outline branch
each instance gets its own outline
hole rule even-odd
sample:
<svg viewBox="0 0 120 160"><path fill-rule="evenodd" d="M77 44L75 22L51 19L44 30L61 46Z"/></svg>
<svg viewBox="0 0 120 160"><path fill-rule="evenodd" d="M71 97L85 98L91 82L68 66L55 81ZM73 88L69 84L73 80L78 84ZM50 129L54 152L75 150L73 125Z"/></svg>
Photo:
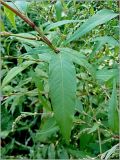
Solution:
<svg viewBox="0 0 120 160"><path fill-rule="evenodd" d="M34 30L38 32L42 40L43 41L53 50L54 50L55 53L58 53L59 51L49 40L37 26L27 17L22 13L19 11L10 6L2 0L0 0L0 3L6 7L13 12L22 19L28 24L30 25L28 26L31 26Z"/></svg>
<svg viewBox="0 0 120 160"><path fill-rule="evenodd" d="M1 57L1 59L19 59L31 61L35 61L37 63L41 62L45 62L45 61L37 59L33 59L29 58L25 57L27 58L23 57L19 57L9 56L3 56L5 57Z"/></svg>
<svg viewBox="0 0 120 160"><path fill-rule="evenodd" d="M18 34L14 34L10 32L0 32L0 36L7 37L12 36L26 39L40 41L41 39L42 38L38 36L34 37L36 36L33 37L30 37L22 36Z"/></svg>

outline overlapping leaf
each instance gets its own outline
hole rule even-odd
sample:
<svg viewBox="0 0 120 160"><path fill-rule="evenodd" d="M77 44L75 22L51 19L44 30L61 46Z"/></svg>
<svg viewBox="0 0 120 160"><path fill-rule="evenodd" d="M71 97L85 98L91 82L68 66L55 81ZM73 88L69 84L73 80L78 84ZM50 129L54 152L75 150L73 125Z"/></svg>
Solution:
<svg viewBox="0 0 120 160"><path fill-rule="evenodd" d="M77 64L86 68L86 69L94 78L95 74L95 71L92 65L87 61L86 56L82 54L75 50L68 48L61 48L61 51L65 52L63 53L66 54L67 57L71 58L72 61Z"/></svg>

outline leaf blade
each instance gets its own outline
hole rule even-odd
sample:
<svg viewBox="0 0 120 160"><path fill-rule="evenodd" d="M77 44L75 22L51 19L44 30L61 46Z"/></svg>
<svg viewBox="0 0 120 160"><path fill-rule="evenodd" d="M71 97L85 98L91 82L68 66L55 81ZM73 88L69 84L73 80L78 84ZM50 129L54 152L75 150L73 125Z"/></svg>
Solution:
<svg viewBox="0 0 120 160"><path fill-rule="evenodd" d="M82 21L78 20L61 20L63 21L59 21L55 23L52 23L45 28L45 32L60 26L71 23L78 23Z"/></svg>
<svg viewBox="0 0 120 160"><path fill-rule="evenodd" d="M62 15L62 5L60 0L58 0L55 5L56 17L58 21L61 19Z"/></svg>
<svg viewBox="0 0 120 160"><path fill-rule="evenodd" d="M108 112L108 122L109 126L113 132L117 133L119 130L119 117L117 107L118 107L117 96L116 82L114 79L113 84L113 88L111 97L109 101Z"/></svg>
<svg viewBox="0 0 120 160"><path fill-rule="evenodd" d="M72 41L81 37L90 31L97 26L102 24L110 20L118 15L118 14L113 12L113 11L107 9L103 9L99 11L97 13L91 17L84 23L79 27L81 28L79 28L65 41L65 45L66 44Z"/></svg>
<svg viewBox="0 0 120 160"><path fill-rule="evenodd" d="M108 36L103 36L101 37L97 37L92 40L94 43L95 41L95 44L92 52L90 56L92 58L94 55L96 53L101 50L101 49L103 46L104 45L107 43L108 45L114 47L119 45L118 41L113 38L114 37Z"/></svg>
<svg viewBox="0 0 120 160"><path fill-rule="evenodd" d="M13 27L16 28L15 17L15 13L14 13L9 9L4 6L4 12L9 20Z"/></svg>
<svg viewBox="0 0 120 160"><path fill-rule="evenodd" d="M54 112L56 120L61 130L61 132L63 136L67 143L69 143L70 136L73 120L74 113L75 107L75 102L76 86L76 82L75 69L71 61L66 58L66 56L60 53L60 54L53 57L50 63L49 70L49 79L50 95Z"/></svg>
<svg viewBox="0 0 120 160"><path fill-rule="evenodd" d="M88 62L86 56L82 54L75 50L68 48L61 48L61 51L64 52L64 53L66 56L71 58L71 59L74 63L84 67L86 69L87 69L88 72L94 77L95 77L95 70L92 65Z"/></svg>
<svg viewBox="0 0 120 160"><path fill-rule="evenodd" d="M6 76L3 80L2 83L2 87L3 87L9 83L14 77L25 69L32 64L36 63L33 61L27 61L25 62L24 62L19 66L13 68L8 72Z"/></svg>

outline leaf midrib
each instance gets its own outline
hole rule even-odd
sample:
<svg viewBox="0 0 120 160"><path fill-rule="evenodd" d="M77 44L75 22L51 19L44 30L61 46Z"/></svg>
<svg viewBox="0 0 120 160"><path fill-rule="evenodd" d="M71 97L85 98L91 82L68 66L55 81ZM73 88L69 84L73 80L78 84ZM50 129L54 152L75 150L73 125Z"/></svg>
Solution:
<svg viewBox="0 0 120 160"><path fill-rule="evenodd" d="M64 93L63 80L63 66L61 54L60 55L60 61L61 73L62 80L61 81L62 94L63 95L62 98L62 106L64 109L62 110L66 109L64 107Z"/></svg>

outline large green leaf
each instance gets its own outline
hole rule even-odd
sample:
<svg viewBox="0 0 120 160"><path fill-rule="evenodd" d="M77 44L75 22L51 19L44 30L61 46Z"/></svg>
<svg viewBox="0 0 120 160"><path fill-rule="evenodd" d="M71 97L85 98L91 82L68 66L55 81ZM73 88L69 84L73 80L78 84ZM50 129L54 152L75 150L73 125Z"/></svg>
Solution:
<svg viewBox="0 0 120 160"><path fill-rule="evenodd" d="M98 11L96 14L91 17L84 23L79 27L81 28L79 28L67 39L65 43L67 44L68 43L74 40L76 40L84 35L90 31L97 26L102 24L110 20L118 15L119 14L117 14L110 10L106 9L101 9L103 10Z"/></svg>
<svg viewBox="0 0 120 160"><path fill-rule="evenodd" d="M62 134L67 143L69 143L70 136L71 132L72 125L76 102L76 77L74 65L72 63L70 59L69 61L69 57L65 57L67 56L63 52L56 55L54 55L50 62L49 69L49 79L50 95L54 112L56 120L60 128Z"/></svg>
<svg viewBox="0 0 120 160"><path fill-rule="evenodd" d="M2 83L2 87L3 87L11 81L14 77L25 69L32 64L37 63L34 61L28 61L24 62L20 65L11 69L7 74L5 78L3 79Z"/></svg>
<svg viewBox="0 0 120 160"><path fill-rule="evenodd" d="M112 130L113 132L118 133L119 129L119 122L118 109L117 94L116 85L116 81L114 80L112 93L111 97L109 101L108 114L108 122L109 126Z"/></svg>

